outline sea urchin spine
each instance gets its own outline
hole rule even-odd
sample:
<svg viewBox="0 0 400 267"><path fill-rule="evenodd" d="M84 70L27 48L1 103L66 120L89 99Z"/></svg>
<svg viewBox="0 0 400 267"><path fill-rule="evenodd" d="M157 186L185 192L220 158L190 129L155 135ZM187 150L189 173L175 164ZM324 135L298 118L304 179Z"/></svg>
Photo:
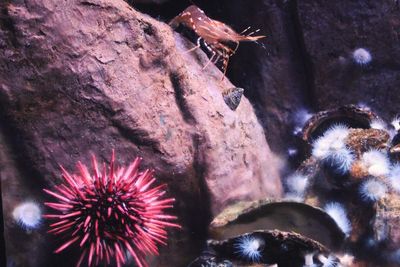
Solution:
<svg viewBox="0 0 400 267"><path fill-rule="evenodd" d="M87 255L88 267L103 261L110 264L113 258L118 267L125 263L129 252L139 267L147 266L144 258L146 254L158 255L158 244L166 244L167 236L166 227L181 227L177 224L169 222L178 218L164 214L164 209L171 208L175 200L171 198L162 198L165 193L165 185L152 186L155 181L153 171L147 170L140 172L139 167L141 158L136 158L128 167L114 168L114 161L115 157L113 152L108 174L105 163L103 166L103 172L99 172L95 155L92 159L94 174L90 174L86 166L79 161L77 165L79 172L75 175L71 175L61 166L63 183L54 187L54 191L45 189L46 193L56 198L59 202L48 202L44 204L58 212L54 214L48 214L43 217L55 220L50 226L49 233L57 235L63 234L70 237L54 252L59 253L74 244L78 244L82 251L76 266L80 266Z"/></svg>

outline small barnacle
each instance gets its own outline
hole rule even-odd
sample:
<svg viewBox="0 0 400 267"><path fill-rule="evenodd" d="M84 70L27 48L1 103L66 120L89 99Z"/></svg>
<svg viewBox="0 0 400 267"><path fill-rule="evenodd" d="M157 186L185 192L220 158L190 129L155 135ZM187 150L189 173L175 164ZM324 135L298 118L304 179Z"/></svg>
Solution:
<svg viewBox="0 0 400 267"><path fill-rule="evenodd" d="M262 256L261 252L264 250L265 244L264 240L258 238L251 235L245 235L240 237L234 245L235 250L236 249L235 253L236 253L241 257L249 261L254 262L259 262Z"/></svg>
<svg viewBox="0 0 400 267"><path fill-rule="evenodd" d="M354 50L352 55L355 63L361 65L366 65L370 63L372 59L372 57L369 51L363 48L359 48L355 50Z"/></svg>
<svg viewBox="0 0 400 267"><path fill-rule="evenodd" d="M350 234L351 230L351 224L347 216L347 214L342 204L336 202L332 202L332 203L327 204L324 208L327 214L331 216L339 227L346 235L347 236Z"/></svg>
<svg viewBox="0 0 400 267"><path fill-rule="evenodd" d="M386 185L379 181L375 179L368 179L361 184L359 191L362 198L363 199L369 201L373 201L373 202L377 201L386 195L387 191L387 189Z"/></svg>
<svg viewBox="0 0 400 267"><path fill-rule="evenodd" d="M375 149L372 149L362 154L361 158L361 162L362 166L366 169L369 174L373 176L384 176L388 174L389 172L390 166L390 162L388 156L383 152L379 150Z"/></svg>

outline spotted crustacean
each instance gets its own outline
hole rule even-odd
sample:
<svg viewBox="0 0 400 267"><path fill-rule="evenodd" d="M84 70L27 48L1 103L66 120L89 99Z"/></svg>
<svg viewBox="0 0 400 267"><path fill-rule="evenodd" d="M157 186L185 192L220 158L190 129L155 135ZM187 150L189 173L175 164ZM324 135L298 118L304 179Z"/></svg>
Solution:
<svg viewBox="0 0 400 267"><path fill-rule="evenodd" d="M174 28L181 24L193 30L199 37L197 40L197 45L187 52L193 51L201 46L201 40L205 47L211 52L211 56L204 68L211 62L215 64L222 58L222 68L224 75L230 58L236 51L238 48L240 41L252 41L254 42L266 36L253 36L258 30L251 32L245 35L245 33L249 31L250 26L239 34L227 25L219 21L209 18L201 9L194 5L191 5L176 17L171 20L170 25ZM228 44L235 44L234 48L229 47Z"/></svg>

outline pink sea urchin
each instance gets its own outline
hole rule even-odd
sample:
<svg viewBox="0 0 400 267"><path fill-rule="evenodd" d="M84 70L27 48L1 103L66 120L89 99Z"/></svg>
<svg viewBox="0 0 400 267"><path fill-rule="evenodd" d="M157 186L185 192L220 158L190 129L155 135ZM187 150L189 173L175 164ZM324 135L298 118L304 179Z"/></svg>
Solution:
<svg viewBox="0 0 400 267"><path fill-rule="evenodd" d="M92 157L93 175L89 173L87 167L79 161L77 165L79 172L75 175L71 175L61 166L64 183L54 187L54 191L43 189L47 193L56 198L58 202L48 202L44 204L55 210L55 214L44 215L44 217L55 220L50 226L49 232L58 235L62 234L68 236L67 240L54 252L58 253L74 244L78 246L83 250L76 266L81 266L83 260L87 257L88 266L102 262L109 264L114 260L118 267L125 263L129 252L139 267L147 266L144 258L146 254L158 255L158 244L166 244L167 234L165 227L181 227L177 224L169 221L178 219L176 217L164 214L164 209L170 208L175 200L171 198L163 198L165 185L153 186L155 179L151 170L139 171L140 158L136 158L128 167L121 167L115 170L114 163L115 156L113 151L109 171L103 163L103 171L99 172L95 156Z"/></svg>

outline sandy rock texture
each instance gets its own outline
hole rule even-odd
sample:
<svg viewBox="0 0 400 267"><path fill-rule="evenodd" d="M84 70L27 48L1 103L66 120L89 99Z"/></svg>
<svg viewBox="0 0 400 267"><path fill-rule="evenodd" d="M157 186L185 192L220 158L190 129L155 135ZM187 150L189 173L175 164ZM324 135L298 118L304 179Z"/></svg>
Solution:
<svg viewBox="0 0 400 267"><path fill-rule="evenodd" d="M161 249L161 257L149 259L150 266L184 266L196 254L211 215L236 200L249 200L281 196L282 189L278 169L278 160L269 149L264 132L248 100L244 97L237 110L233 111L225 104L221 92L234 86L227 79L221 80L221 72L214 66L201 70L207 59L203 52L183 53L193 45L171 30L169 26L135 10L122 0L70 0L66 1L50 0L11 0L1 4L0 31L0 73L1 145L4 149L1 156L2 191L8 261L13 266L52 266L52 262L57 262L57 266L73 266L78 250L55 255L51 252L60 241L46 234L45 221L37 232L28 232L16 226L11 215L14 206L28 197L39 202L48 199L40 189L58 183L60 176L59 163L73 173L77 160L89 164L90 153L96 154L99 160L108 162L113 148L119 164L127 164L137 156L143 157L143 167L154 168L159 180L168 184L169 194L177 199L175 209L171 212L179 216L184 231L172 231L168 248ZM40 252L21 252L20 242L26 242Z"/></svg>

